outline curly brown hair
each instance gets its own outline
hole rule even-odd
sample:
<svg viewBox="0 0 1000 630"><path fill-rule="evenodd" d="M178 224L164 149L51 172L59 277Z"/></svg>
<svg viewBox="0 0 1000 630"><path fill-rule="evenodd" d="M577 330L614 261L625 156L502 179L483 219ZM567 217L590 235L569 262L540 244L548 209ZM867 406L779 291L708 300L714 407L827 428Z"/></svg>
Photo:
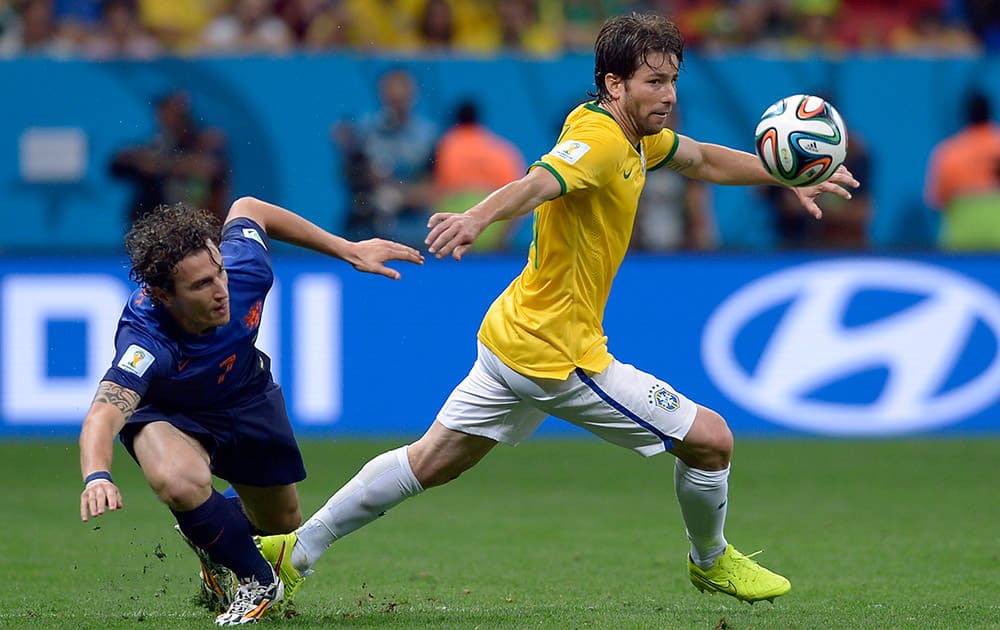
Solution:
<svg viewBox="0 0 1000 630"><path fill-rule="evenodd" d="M603 23L595 42L595 75L596 93L589 94L601 102L606 102L610 97L605 84L605 75L613 74L627 80L631 78L639 67L646 62L649 53L676 54L679 65L683 60L684 37L676 24L668 17L651 13L632 13L610 18Z"/></svg>
<svg viewBox="0 0 1000 630"><path fill-rule="evenodd" d="M208 239L219 244L221 235L221 226L215 215L206 210L180 203L173 205L160 205L137 220L125 237L125 248L131 260L130 278L144 288L151 298L155 299L150 289L158 288L171 293L174 289L174 271L178 263L190 255L206 249Z"/></svg>

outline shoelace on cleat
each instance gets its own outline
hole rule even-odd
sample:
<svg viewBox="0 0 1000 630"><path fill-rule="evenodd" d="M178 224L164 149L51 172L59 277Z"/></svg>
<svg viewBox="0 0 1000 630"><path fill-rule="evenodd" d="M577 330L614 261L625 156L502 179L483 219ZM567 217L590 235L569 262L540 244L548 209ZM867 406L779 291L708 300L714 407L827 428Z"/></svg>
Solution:
<svg viewBox="0 0 1000 630"><path fill-rule="evenodd" d="M762 553L763 549L754 552L749 554L743 554L737 550L734 549L733 559L734 563L741 563L750 565L752 567L759 567L766 571L754 560L752 558ZM760 577L760 572L755 571L744 577L744 579L749 579L749 581L754 582Z"/></svg>
<svg viewBox="0 0 1000 630"><path fill-rule="evenodd" d="M235 596L229 612L234 612L238 606L247 607L252 610L261 604L260 600L267 599L267 591L271 589L273 585L262 586L255 577L246 582L241 584Z"/></svg>

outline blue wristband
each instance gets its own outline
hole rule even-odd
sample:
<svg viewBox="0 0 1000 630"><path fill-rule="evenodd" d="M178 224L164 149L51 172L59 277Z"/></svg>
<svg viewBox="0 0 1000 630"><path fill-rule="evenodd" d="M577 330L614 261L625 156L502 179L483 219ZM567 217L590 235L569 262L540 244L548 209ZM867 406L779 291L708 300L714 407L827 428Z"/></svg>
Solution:
<svg viewBox="0 0 1000 630"><path fill-rule="evenodd" d="M109 482L113 483L113 479L109 471L96 471L86 476L84 480L85 487L91 482L97 480L105 480Z"/></svg>

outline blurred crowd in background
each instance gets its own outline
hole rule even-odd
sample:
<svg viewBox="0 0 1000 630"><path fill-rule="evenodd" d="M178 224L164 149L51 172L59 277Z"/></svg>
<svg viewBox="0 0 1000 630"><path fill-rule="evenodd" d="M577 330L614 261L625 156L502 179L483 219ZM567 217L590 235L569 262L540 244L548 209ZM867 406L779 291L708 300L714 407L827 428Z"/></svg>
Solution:
<svg viewBox="0 0 1000 630"><path fill-rule="evenodd" d="M605 17L633 10L654 10L675 16L692 49L710 51L738 48L794 53L820 50L826 52L866 50L919 54L941 54L1000 49L1000 0L56 0L0 0L0 56L34 54L96 58L149 58L162 55L279 54L297 50L346 50L415 53L443 51L475 55L515 52L543 56L575 51L590 52L597 29Z"/></svg>
<svg viewBox="0 0 1000 630"><path fill-rule="evenodd" d="M184 0L0 0L0 58L39 56L99 60L143 60L167 56L278 55L316 51L342 51L404 57L442 53L473 56L591 54L596 31L607 16L633 10L656 10L674 15L686 36L688 49L707 55L742 50L786 56L867 52L939 56L991 54L1000 50L1000 0ZM332 125L331 141L343 158L340 176L347 191L342 226L329 226L353 239L384 237L421 247L428 214L438 211L461 211L525 171L526 159L514 145L483 125L476 101L456 103L454 110L430 121L413 108L420 86L401 68L376 77L380 108ZM223 132L204 125L192 114L188 94L164 94L153 106L158 131L144 143L120 148L109 166L110 174L133 191L125 217L130 222L159 203L190 202L223 214L229 202L231 174ZM969 97L966 133L928 160L925 203L945 215L944 235L998 233L975 248L1000 250L1000 212L1000 128L993 121L989 100L979 93ZM826 221L816 223L804 214L790 191L761 187L759 195L772 211L774 232L782 249L864 249L872 208L870 155L863 137L851 130L848 167L865 184L848 203L829 195ZM633 248L642 251L705 251L719 248L709 187L663 169L649 174L638 216ZM531 240L527 222L495 227L476 244L480 251L520 250ZM952 207L974 218L957 231L946 225ZM975 194L977 215L963 203L969 190ZM682 112L676 111L671 126L683 133Z"/></svg>

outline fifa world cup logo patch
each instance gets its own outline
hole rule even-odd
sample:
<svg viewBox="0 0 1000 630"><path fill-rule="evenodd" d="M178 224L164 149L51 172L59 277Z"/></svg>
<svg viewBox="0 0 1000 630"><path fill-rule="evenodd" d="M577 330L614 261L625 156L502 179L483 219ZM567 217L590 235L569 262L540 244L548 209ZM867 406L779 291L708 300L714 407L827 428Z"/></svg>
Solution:
<svg viewBox="0 0 1000 630"><path fill-rule="evenodd" d="M676 394L661 386L655 386L649 392L648 398L649 402L663 409L668 412L676 411L679 407L679 400Z"/></svg>
<svg viewBox="0 0 1000 630"><path fill-rule="evenodd" d="M129 362L129 366L134 369L137 369L139 365L146 357L146 353L140 349L136 349L133 353L132 359Z"/></svg>
<svg viewBox="0 0 1000 630"><path fill-rule="evenodd" d="M150 351L135 344L131 344L123 354L117 364L117 367L142 377L155 360L155 356Z"/></svg>

